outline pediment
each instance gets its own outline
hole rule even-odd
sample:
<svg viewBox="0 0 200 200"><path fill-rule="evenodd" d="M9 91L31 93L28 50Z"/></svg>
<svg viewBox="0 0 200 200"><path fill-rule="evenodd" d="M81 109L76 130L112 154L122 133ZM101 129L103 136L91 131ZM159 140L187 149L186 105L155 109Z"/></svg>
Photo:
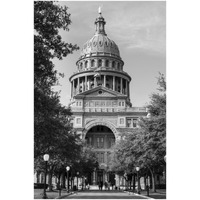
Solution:
<svg viewBox="0 0 200 200"><path fill-rule="evenodd" d="M81 96L88 97L120 97L118 96L122 97L126 97L126 95L121 94L115 91L109 89L102 86L101 86L94 88L90 90L84 92L77 95L75 96L77 97Z"/></svg>

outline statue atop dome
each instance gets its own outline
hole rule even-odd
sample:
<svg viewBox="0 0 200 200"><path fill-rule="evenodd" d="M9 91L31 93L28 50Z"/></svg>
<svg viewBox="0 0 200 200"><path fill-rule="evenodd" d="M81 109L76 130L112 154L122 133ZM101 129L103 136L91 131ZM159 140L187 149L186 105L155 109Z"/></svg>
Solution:
<svg viewBox="0 0 200 200"><path fill-rule="evenodd" d="M98 11L99 14L101 14L101 6L99 6Z"/></svg>

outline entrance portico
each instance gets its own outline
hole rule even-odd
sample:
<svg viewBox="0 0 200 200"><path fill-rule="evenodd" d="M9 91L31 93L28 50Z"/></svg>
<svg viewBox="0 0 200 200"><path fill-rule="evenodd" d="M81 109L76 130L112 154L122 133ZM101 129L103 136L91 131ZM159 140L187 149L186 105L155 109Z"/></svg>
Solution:
<svg viewBox="0 0 200 200"><path fill-rule="evenodd" d="M115 143L115 136L112 131L108 126L102 125L96 125L91 127L88 131L85 136L85 138L87 145L93 147L99 164L99 168L94 170L91 174L91 178L88 177L88 180L92 180L90 184L97 185L101 180L104 184L105 181L110 182L112 178L111 178L109 170L109 165L111 160L112 148L112 147Z"/></svg>

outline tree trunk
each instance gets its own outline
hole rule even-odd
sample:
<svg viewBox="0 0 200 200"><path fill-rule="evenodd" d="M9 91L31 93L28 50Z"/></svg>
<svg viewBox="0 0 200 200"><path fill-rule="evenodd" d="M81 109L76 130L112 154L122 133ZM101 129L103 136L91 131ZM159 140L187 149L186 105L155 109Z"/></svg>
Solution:
<svg viewBox="0 0 200 200"><path fill-rule="evenodd" d="M139 175L138 184L139 191L141 191L141 182L140 181L141 177Z"/></svg>
<svg viewBox="0 0 200 200"><path fill-rule="evenodd" d="M61 178L61 187L64 188L65 188L65 173L62 173Z"/></svg>
<svg viewBox="0 0 200 200"><path fill-rule="evenodd" d="M58 181L57 179L57 183L56 188L59 189L60 187L60 178L61 174L59 173L57 177Z"/></svg>
<svg viewBox="0 0 200 200"><path fill-rule="evenodd" d="M154 171L153 171L149 168L151 174L152 180L152 191L155 192L156 192L156 186L155 188L156 183L155 182L155 175Z"/></svg>
<svg viewBox="0 0 200 200"><path fill-rule="evenodd" d="M133 192L135 192L135 174L133 174Z"/></svg>
<svg viewBox="0 0 200 200"><path fill-rule="evenodd" d="M146 190L147 180L147 176L144 176L144 190Z"/></svg>

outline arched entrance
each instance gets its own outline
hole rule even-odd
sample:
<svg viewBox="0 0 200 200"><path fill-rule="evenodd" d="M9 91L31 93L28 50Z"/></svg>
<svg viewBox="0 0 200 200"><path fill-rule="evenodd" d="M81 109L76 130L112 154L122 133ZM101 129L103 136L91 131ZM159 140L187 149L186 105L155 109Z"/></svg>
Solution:
<svg viewBox="0 0 200 200"><path fill-rule="evenodd" d="M108 127L104 125L97 125L92 127L86 132L85 138L87 145L91 146L94 148L99 165L99 169L93 169L95 170L88 175L88 180L89 184L97 185L101 182L105 182L106 181L112 183L110 184L114 184L115 179L114 178L113 173L110 172L109 168L111 160L112 148L112 147L115 143L116 138L112 130Z"/></svg>

